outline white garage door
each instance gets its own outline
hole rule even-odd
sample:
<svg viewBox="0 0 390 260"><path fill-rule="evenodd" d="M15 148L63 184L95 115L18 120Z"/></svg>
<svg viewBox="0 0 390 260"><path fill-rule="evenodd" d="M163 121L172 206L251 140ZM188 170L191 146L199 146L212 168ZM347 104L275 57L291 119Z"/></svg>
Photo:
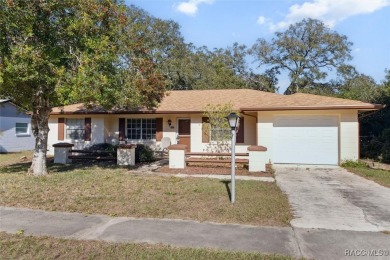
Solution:
<svg viewBox="0 0 390 260"><path fill-rule="evenodd" d="M283 117L274 117L273 140L273 159L274 163L288 163L311 164L338 164L338 118L334 116L283 116Z"/></svg>

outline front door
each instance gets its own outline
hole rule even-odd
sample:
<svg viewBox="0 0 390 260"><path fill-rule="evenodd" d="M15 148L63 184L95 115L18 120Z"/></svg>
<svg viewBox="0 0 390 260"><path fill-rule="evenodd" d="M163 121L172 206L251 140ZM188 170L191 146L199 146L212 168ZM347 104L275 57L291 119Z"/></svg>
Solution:
<svg viewBox="0 0 390 260"><path fill-rule="evenodd" d="M191 150L191 120L189 119L178 119L178 130L179 144L183 144L187 145L187 151L190 152Z"/></svg>

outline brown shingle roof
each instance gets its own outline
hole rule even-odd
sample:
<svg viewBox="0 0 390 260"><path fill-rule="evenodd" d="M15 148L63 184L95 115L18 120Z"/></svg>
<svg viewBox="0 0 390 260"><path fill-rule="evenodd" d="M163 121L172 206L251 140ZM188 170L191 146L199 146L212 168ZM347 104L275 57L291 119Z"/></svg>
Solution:
<svg viewBox="0 0 390 260"><path fill-rule="evenodd" d="M157 110L164 111L203 111L208 104L222 104L231 103L234 109L238 110L242 107L253 107L260 104L265 101L270 100L278 100L284 96L278 94L248 89L226 89L224 90L200 90L178 91L171 91L164 99Z"/></svg>
<svg viewBox="0 0 390 260"><path fill-rule="evenodd" d="M299 93L291 95L284 95L248 89L225 89L223 90L199 90L171 91L167 92L158 108L150 111L143 109L129 111L117 110L107 111L99 107L88 109L82 104L71 105L53 108L52 114L71 113L81 114L86 113L96 114L101 113L175 113L198 112L203 112L205 107L209 104L222 104L231 103L234 109L245 111L264 111L287 110L318 109L349 109L370 110L382 108L383 106L352 100L330 97Z"/></svg>
<svg viewBox="0 0 390 260"><path fill-rule="evenodd" d="M384 107L382 105L366 103L361 101L339 98L324 96L315 95L302 93L298 93L291 95L283 95L281 99L254 106L241 107L242 110L251 110L255 111L260 110L267 110L271 111L276 110L300 110L305 109L309 110L314 109L349 109L370 110L374 110L379 109Z"/></svg>

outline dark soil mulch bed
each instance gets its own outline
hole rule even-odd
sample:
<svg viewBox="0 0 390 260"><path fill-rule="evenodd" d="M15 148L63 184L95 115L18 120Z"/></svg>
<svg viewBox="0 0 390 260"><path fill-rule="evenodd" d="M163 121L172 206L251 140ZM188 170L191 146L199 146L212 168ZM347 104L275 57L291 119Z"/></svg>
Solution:
<svg viewBox="0 0 390 260"><path fill-rule="evenodd" d="M219 175L231 175L231 169L229 165L223 164L207 164L191 163L184 169L169 169L169 166L163 166L156 171L161 173L176 174L180 173L184 174L203 174L208 175L212 174ZM245 176L268 177L273 177L272 173L262 172L250 172L245 168L241 166L237 166L236 171L235 170L236 175Z"/></svg>

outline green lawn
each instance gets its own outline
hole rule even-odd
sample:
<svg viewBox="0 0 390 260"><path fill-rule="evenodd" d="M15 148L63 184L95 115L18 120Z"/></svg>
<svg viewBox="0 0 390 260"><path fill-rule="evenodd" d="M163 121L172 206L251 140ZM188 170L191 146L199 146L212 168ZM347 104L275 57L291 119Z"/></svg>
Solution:
<svg viewBox="0 0 390 260"><path fill-rule="evenodd" d="M0 205L55 211L78 212L90 214L103 214L113 216L124 216L162 218L187 219L225 223L236 223L273 226L288 226L292 216L287 199L275 183L266 183L254 181L236 181L236 203L232 206L229 201L228 188L228 182L213 179L164 177L147 175L134 175L127 169L108 164L73 164L68 166L48 164L50 174L45 177L33 177L25 174L29 165L27 162L19 163L0 166ZM1 162L4 155L0 155Z"/></svg>
<svg viewBox="0 0 390 260"><path fill-rule="evenodd" d="M162 245L158 245L119 243L118 244L98 241L91 241L69 240L44 237L37 237L7 234L3 232L0 235L0 259L96 259L219 259L223 260L228 259L260 259L275 260L294 259L289 257L274 255L263 255L259 253L230 252L218 250L207 249L178 248Z"/></svg>
<svg viewBox="0 0 390 260"><path fill-rule="evenodd" d="M370 168L362 163L354 163L356 164L350 163L345 163L347 164L343 164L343 167L347 169L347 170L365 178L373 181L379 184L390 188L390 171L375 169Z"/></svg>

